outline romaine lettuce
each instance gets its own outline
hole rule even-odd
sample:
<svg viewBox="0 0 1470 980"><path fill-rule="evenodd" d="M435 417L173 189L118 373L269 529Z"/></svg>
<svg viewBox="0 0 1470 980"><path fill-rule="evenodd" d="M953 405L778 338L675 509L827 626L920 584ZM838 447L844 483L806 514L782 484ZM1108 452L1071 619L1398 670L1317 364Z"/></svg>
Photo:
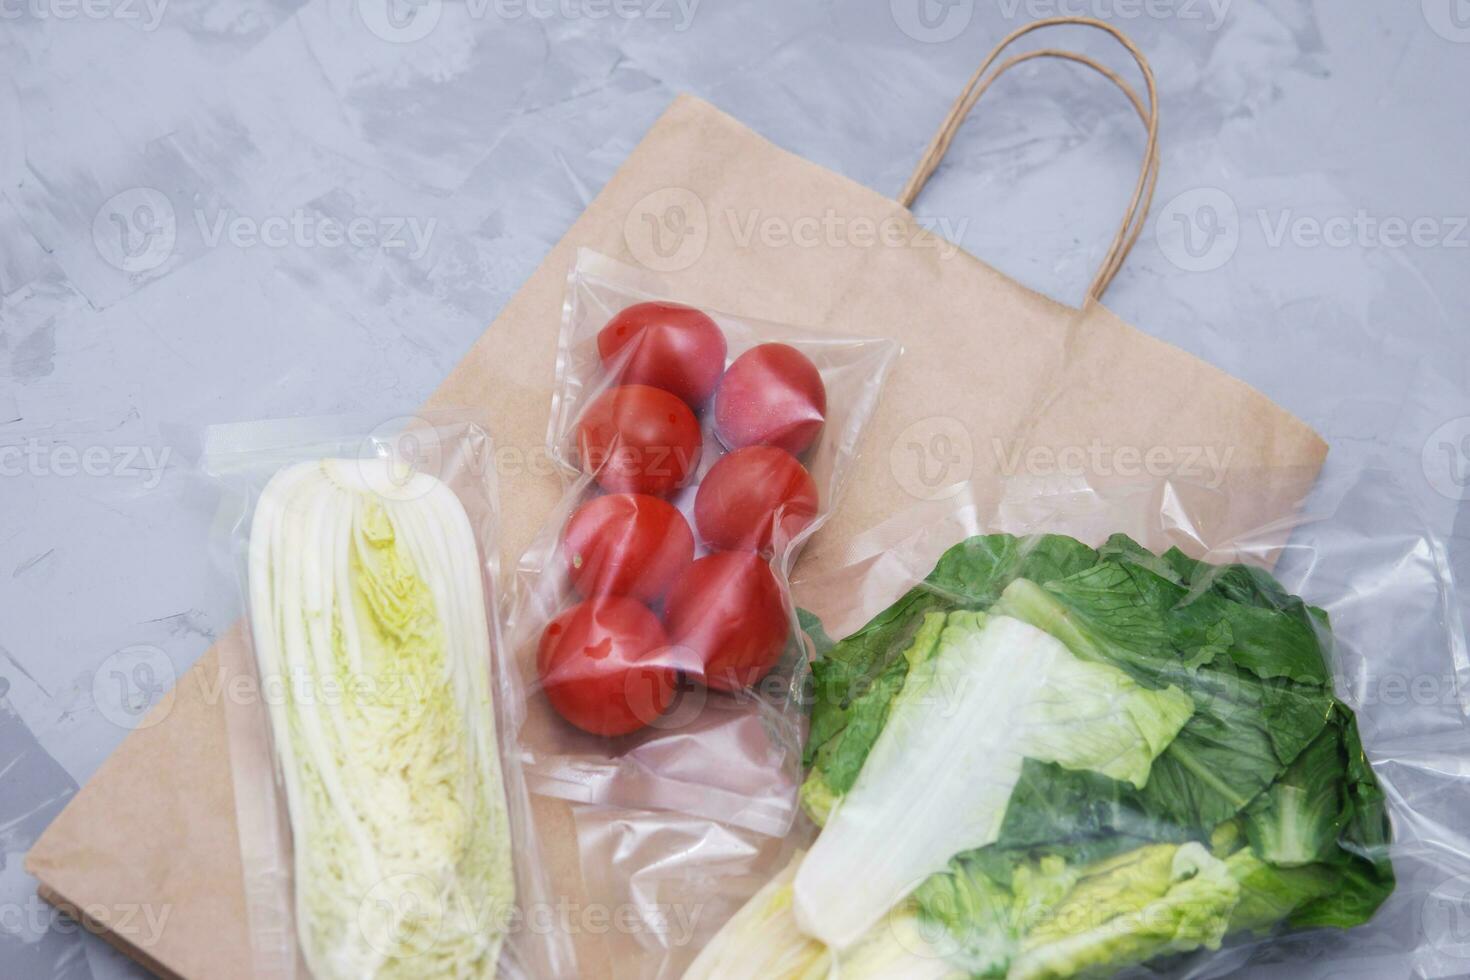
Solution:
<svg viewBox="0 0 1470 980"><path fill-rule="evenodd" d="M1027 758L1057 764L1065 769L1092 771L1144 787L1152 761L1172 740L1194 711L1192 701L1176 688L1146 690L1117 668L1080 660L1052 635L1010 617L960 611L929 614L904 656L910 667L854 785L834 806L794 885L797 920L806 933L845 951L928 876L941 871L955 854L989 845L999 838L1007 808ZM853 888L849 868L863 865L863 887Z"/></svg>
<svg viewBox="0 0 1470 980"><path fill-rule="evenodd" d="M1363 753L1352 712L1332 695L1329 621L1258 568L1202 563L1173 550L1157 556L1121 534L1095 550L1068 538L988 535L952 547L927 579L853 635L833 645L804 620L819 649L803 805L822 831L790 883L791 903L781 908L781 935L809 938L808 954L829 956L836 976L1101 977L1160 956L1217 948L1229 934L1315 926L1349 927L1367 920L1394 888L1384 796ZM759 933L745 932L739 943L759 943Z"/></svg>

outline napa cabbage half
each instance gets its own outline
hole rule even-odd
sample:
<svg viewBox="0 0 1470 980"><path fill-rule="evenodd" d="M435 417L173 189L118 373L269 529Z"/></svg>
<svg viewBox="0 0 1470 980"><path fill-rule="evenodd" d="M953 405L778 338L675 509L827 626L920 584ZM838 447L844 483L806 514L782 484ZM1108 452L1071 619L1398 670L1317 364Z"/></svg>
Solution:
<svg viewBox="0 0 1470 980"><path fill-rule="evenodd" d="M274 745L291 823L296 931L303 957L315 978L494 977L514 891L507 808L496 747L490 679L490 639L479 558L470 523L459 501L443 483L427 474L395 474L386 460L328 459L289 466L274 477L260 498L250 534L249 569L253 646L269 707Z"/></svg>

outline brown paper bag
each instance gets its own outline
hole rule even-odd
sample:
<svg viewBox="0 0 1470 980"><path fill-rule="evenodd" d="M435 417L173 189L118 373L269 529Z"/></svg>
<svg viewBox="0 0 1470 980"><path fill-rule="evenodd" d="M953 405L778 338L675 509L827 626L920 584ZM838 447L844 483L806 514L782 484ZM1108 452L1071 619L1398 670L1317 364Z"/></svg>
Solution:
<svg viewBox="0 0 1470 980"><path fill-rule="evenodd" d="M980 497L997 493L1008 470L1101 445L1120 455L1169 454L1181 465L1190 454L1213 452L1218 471L1208 475L1222 506L1210 526L1193 529L1204 542L1287 515L1316 478L1327 448L1311 430L1248 386L1126 325L1095 301L1079 312L1036 294L920 229L908 208L971 106L989 84L996 50L962 94L899 203L775 147L711 106L688 96L677 99L433 397L431 404L482 407L495 420L504 515L501 560L514 563L560 495L559 481L541 461L565 275L579 246L662 271L678 284L682 300L753 317L902 340L905 351L883 397L849 492L801 561L807 579L842 563L843 541L955 483L966 480ZM239 656L240 632L232 630L204 655L59 816L26 858L46 898L111 931L108 937L161 975L213 979L247 976L249 953L218 665L222 649ZM783 247L747 240L736 226L752 215L786 222L832 215L880 232L870 247ZM1149 125L1149 147L1130 213L1091 292L1100 296L1141 229L1157 166L1153 78L1129 44L1148 82L1148 104L1123 87ZM575 901L583 892L569 807L558 800L538 801L556 886ZM167 927L146 949L133 944L120 913L143 904L168 908ZM600 936L575 936L584 977L610 973ZM1050 51L1021 54L998 69L1043 55L1078 61L1122 81L1082 56Z"/></svg>

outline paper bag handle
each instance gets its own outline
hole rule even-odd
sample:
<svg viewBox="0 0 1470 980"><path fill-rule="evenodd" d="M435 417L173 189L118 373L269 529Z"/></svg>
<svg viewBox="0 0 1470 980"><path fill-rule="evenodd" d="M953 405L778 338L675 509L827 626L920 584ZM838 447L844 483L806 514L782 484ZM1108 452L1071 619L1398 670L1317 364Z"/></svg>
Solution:
<svg viewBox="0 0 1470 980"><path fill-rule="evenodd" d="M967 115L992 84L1009 69L1036 58L1057 58L1081 64L1103 75L1126 95L1147 128L1147 141L1142 168L1124 219L1086 295L1093 300L1100 299L1120 270L1143 229L1157 183L1159 164L1158 140L1159 120L1156 80L1150 64L1139 48L1123 32L1101 20L1083 17L1057 17L1037 21L1012 32L991 51L958 97L897 200L909 208L938 167ZM1005 49L1022 37L1040 29L1063 25L1086 26L1108 33L1126 49L1140 69L1146 84L1148 97L1146 104L1128 83L1113 70L1087 55L1061 49L1043 49L1014 56L990 71Z"/></svg>

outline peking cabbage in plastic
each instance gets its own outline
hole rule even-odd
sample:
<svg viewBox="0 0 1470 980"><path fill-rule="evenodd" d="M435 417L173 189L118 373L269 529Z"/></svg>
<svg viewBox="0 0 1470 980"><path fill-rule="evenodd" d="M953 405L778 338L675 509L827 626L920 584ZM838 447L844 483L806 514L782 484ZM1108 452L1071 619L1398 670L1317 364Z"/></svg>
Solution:
<svg viewBox="0 0 1470 980"><path fill-rule="evenodd" d="M499 550L492 441L480 424L450 411L390 419L306 419L219 426L207 430L204 465L224 495L219 514L225 563L237 570L248 626L221 644L220 653L254 977L514 978L571 974L570 951L559 932L527 930L526 911L549 903L520 763L505 739L517 709L494 665L493 651L502 644L494 557Z"/></svg>

